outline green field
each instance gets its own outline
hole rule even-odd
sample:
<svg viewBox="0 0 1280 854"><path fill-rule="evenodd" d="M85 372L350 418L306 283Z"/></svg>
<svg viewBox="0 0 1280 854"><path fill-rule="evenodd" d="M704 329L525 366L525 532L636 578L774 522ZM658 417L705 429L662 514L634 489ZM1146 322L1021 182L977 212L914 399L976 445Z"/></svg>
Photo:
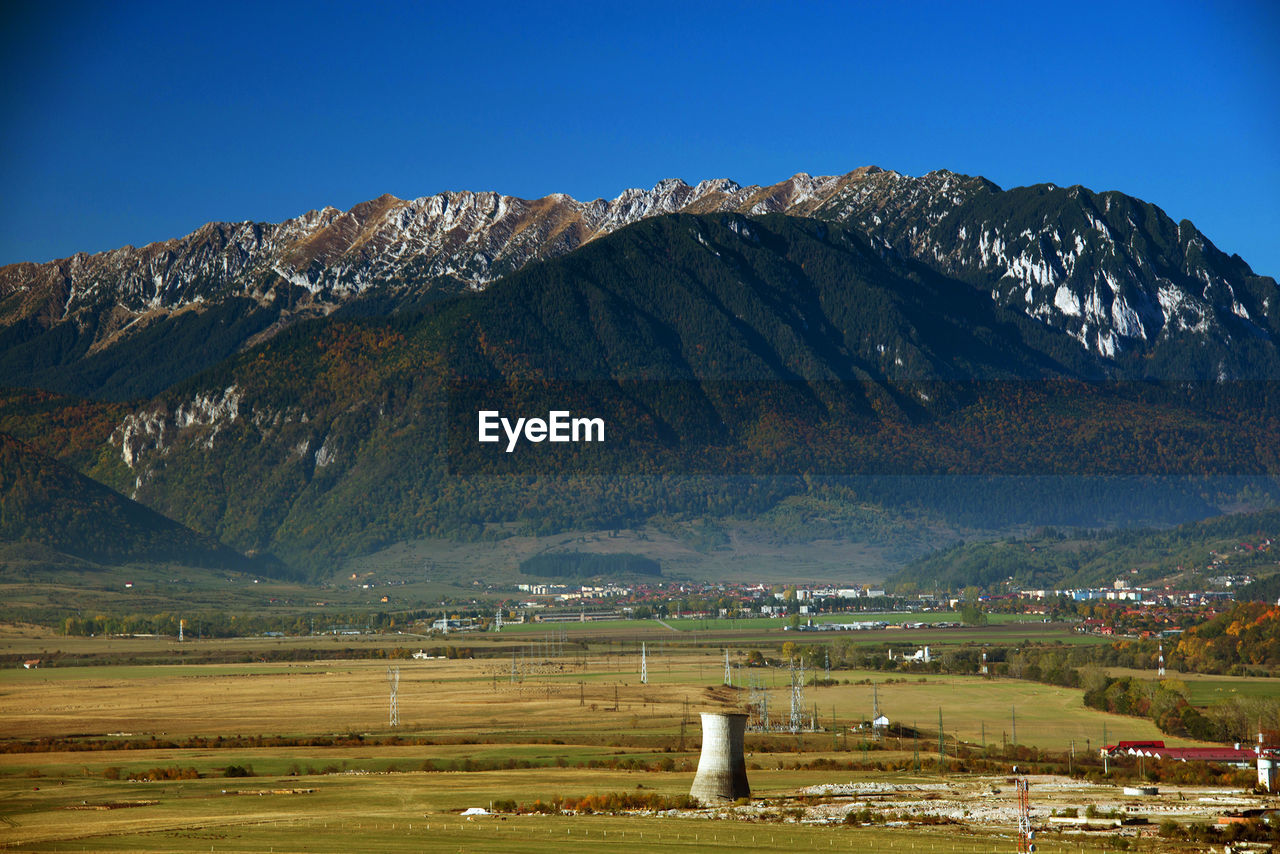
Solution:
<svg viewBox="0 0 1280 854"><path fill-rule="evenodd" d="M850 529L840 538L780 536L765 523L726 521L714 545L702 541L691 526L676 524L662 528L651 525L638 529L575 531L540 537L521 534L520 526L495 524L487 528L491 537L476 542L424 539L401 542L373 554L348 561L336 577L352 572L382 578L428 578L463 588L474 580L507 586L521 582L552 580L522 575L518 568L522 560L544 552L639 553L661 561L664 579L697 579L709 581L736 581L745 577L774 579L777 583L828 582L850 585L879 582L910 560L963 537L978 537L987 532L959 528L934 520L901 519L877 536Z"/></svg>
<svg viewBox="0 0 1280 854"><path fill-rule="evenodd" d="M808 826L771 820L708 820L650 816L496 816L467 820L456 813L518 792L532 800L562 793L646 789L673 794L688 790L691 774L625 774L555 770L530 773L400 774L133 784L125 790L96 781L71 779L37 789L0 780L0 796L8 821L0 831L0 841L7 849L48 851L283 852L417 851L432 850L547 852L588 849L644 852L822 850L961 852L976 854L1013 850L1009 833L981 832L954 827L876 827ZM752 781L762 797L778 796L805 781L758 771ZM1105 841L1042 839L1041 852L1105 851Z"/></svg>
<svg viewBox="0 0 1280 854"><path fill-rule="evenodd" d="M1205 706L1221 700L1236 698L1253 698L1280 699L1280 678L1250 677L1187 673L1170 670L1166 677L1185 684L1189 700L1193 705ZM1149 671L1139 671L1122 668L1109 668L1108 672L1114 676L1126 676L1150 680L1154 675Z"/></svg>

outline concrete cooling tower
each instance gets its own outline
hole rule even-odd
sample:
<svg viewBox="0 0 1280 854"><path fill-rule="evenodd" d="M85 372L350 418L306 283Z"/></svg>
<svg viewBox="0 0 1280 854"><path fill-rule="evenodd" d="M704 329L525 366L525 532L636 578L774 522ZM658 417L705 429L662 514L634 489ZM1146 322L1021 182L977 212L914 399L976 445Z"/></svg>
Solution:
<svg viewBox="0 0 1280 854"><path fill-rule="evenodd" d="M696 776L689 794L705 804L711 804L719 800L735 800L750 796L744 754L744 736L748 715L741 713L701 713L702 747Z"/></svg>

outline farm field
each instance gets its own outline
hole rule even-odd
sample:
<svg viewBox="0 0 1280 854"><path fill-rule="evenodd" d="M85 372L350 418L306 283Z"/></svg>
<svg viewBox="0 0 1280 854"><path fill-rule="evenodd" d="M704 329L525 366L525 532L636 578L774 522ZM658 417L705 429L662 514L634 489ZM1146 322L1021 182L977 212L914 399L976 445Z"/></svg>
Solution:
<svg viewBox="0 0 1280 854"><path fill-rule="evenodd" d="M1195 705L1207 705L1220 700L1235 698L1260 698L1275 699L1280 698L1280 679L1270 678L1187 673L1169 669L1167 677L1184 683L1187 687L1189 701ZM1127 676L1141 678L1150 678L1150 673L1122 668L1108 668L1108 674L1115 676Z"/></svg>
<svg viewBox="0 0 1280 854"><path fill-rule="evenodd" d="M377 660L319 660L315 661L201 665L99 666L0 671L0 729L5 738L212 738L259 734L291 737L351 733L389 734L387 662ZM655 652L647 654L648 685L639 682L639 655L595 654L517 660L515 682L510 659L398 661L397 733L452 739L508 740L529 733L544 739L587 739L656 746L679 733L681 716L701 710L746 705L751 691L741 683L751 679L767 694L775 722L789 712L789 672L779 668L733 668L734 687L723 686L723 659L718 650ZM1085 709L1080 691L1024 681L932 674L916 676L832 670L832 685L805 688L805 721L815 715L822 730L850 728L873 717L873 705L896 722L935 730L940 709L948 739L975 745L1017 742L1055 749L1099 743L1104 736L1140 739L1161 737L1150 721Z"/></svg>
<svg viewBox="0 0 1280 854"><path fill-rule="evenodd" d="M583 550L603 554L624 552L643 553L661 561L667 579L693 578L712 581L729 581L747 577L767 577L779 583L832 581L847 584L877 583L911 557L925 553L954 539L958 533L968 537L982 536L977 530L954 531L921 521L872 543L860 535L836 539L776 537L764 526L748 523L733 523L711 550L677 531L648 526L641 529L571 531L549 536L520 535L517 525L491 524L488 529L495 537L474 542L425 539L398 543L383 550L345 563L342 571L385 578L410 578L424 576L462 588L477 580L477 567L485 567L482 581L507 584L528 580L517 568L524 559L549 550Z"/></svg>
<svg viewBox="0 0 1280 854"><path fill-rule="evenodd" d="M1109 644L1112 639L1070 632L1064 624L1022 619L1014 615L992 615L991 625L940 628L930 624L955 621L955 614L889 614L862 612L851 614L821 615L814 623L847 623L882 620L890 623L892 628L870 631L786 631L787 620L779 618L753 618L733 620L686 619L648 620L623 620L592 623L527 624L504 627L504 635L509 639L526 639L530 642L564 628L575 638L607 640L619 644L656 640L676 643L717 644L738 648L755 644L777 645L787 639L799 644L828 643L844 638L855 644L868 646L978 643L1017 644L1027 640L1074 644ZM925 623L921 628L903 628L902 623Z"/></svg>
<svg viewBox="0 0 1280 854"><path fill-rule="evenodd" d="M240 637L209 639L196 638L195 632L181 645L175 637L151 635L94 637L56 635L34 626L7 624L0 626L0 656L38 656L57 651L76 656L108 656L113 658L148 657L163 654L170 662L177 662L188 656L211 651L244 657L254 655L264 657L275 651L305 650L310 651L331 650L336 656L348 649L390 649L400 646L411 646L416 649L427 640L426 636L409 633L385 635L374 634L342 635L331 634L269 638L261 637Z"/></svg>
<svg viewBox="0 0 1280 854"><path fill-rule="evenodd" d="M699 712L742 708L763 693L775 723L789 714L790 672L783 668L742 666L753 639L766 632L770 651L788 639L804 645L860 636L784 632L754 625L724 638L686 635L646 622L643 633L613 623L558 626L536 633L449 637L447 642L491 657L410 659L341 657L350 649L368 657L399 647L436 649L440 641L402 635L200 640L179 645L171 638L65 638L11 626L0 635L0 649L12 657L57 648L88 659L108 648L118 660L158 655L171 664L117 663L0 671L0 847L47 851L353 851L747 850L1012 851L1012 789L1003 778L956 773L959 755L995 759L1009 742L1053 751L1075 749L1083 761L1102 740L1164 738L1147 719L1111 715L1083 707L1081 691L1010 679L832 669L829 683L805 685L802 718L817 731L749 733L745 745L754 801L712 821L707 813L551 816L506 814L468 820L456 813L465 808L621 792L674 797L687 795L698 759ZM1028 623L969 630L928 629L865 633L905 649L936 633L952 643L969 642L968 632L1050 630L1045 624ZM951 810L944 823L843 825L844 813L866 803L890 816ZM1113 851L1097 833L1043 837L1041 852ZM1082 782L1045 778L1042 800L1083 809ZM810 796L802 788L822 786L885 786L888 793ZM876 709L890 717L896 729L876 740L859 727ZM398 667L397 726L390 726L388 666ZM250 660L184 664L201 649ZM963 818L977 802L1002 805L978 821ZM940 712L948 761L939 770L936 733ZM279 648L301 656L296 660L253 660ZM1102 782L1095 799L1118 797L1118 788ZM724 647L729 649L732 685L724 685ZM647 683L640 682L640 643L645 644Z"/></svg>
<svg viewBox="0 0 1280 854"><path fill-rule="evenodd" d="M832 775L753 772L757 806L729 808L718 821L699 815L503 815L467 819L457 813L518 792L531 800L567 793L644 789L672 795L686 791L692 775L597 772L556 769L533 772L419 773L134 784L124 789L89 780L15 791L9 780L0 781L9 824L0 832L6 850L46 851L231 852L320 852L436 850L546 852L570 850L661 851L713 851L842 850L981 854L1014 850L1011 825L972 828L956 825L900 827L825 825L778 821L775 814L800 809L790 795L799 787L827 783ZM1107 838L1042 834L1040 852L1113 851ZM993 795L991 779L958 784L950 798L984 795L1006 813L1014 807L1011 787ZM937 787L936 779L880 777L876 784ZM1073 792L1071 802L1080 805L1090 793ZM824 805L838 811L843 799L835 798Z"/></svg>

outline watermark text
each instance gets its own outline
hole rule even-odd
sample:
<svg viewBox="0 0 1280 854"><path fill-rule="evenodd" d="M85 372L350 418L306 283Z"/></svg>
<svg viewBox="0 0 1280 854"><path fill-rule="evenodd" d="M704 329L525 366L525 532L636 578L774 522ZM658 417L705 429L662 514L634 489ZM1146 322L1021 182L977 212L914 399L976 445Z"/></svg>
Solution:
<svg viewBox="0 0 1280 854"><path fill-rule="evenodd" d="M501 415L500 410L479 410L478 414L478 441L482 443L497 443L506 440L506 452L511 454L521 439L534 443L546 441L556 443L605 442L605 423L603 418L572 417L569 410L551 410L545 419L536 417L511 420Z"/></svg>

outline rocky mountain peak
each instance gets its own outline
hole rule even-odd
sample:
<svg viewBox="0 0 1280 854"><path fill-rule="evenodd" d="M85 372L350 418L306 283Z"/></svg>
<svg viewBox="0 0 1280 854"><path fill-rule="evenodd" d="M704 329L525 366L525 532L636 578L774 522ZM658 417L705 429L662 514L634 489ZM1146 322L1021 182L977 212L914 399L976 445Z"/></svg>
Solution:
<svg viewBox="0 0 1280 854"><path fill-rule="evenodd" d="M560 192L531 201L494 192L450 191L406 201L387 193L343 211L328 207L279 223L208 223L185 237L41 264L15 264L0 268L0 326L23 330L9 336L30 343L66 324L74 325L82 352L93 352L171 316L242 299L271 315L266 326L255 322L255 342L299 317L328 313L371 294L381 294L383 310L418 303L432 293L481 289L537 260L558 257L642 219L676 213L783 214L820 219L857 228L875 247L916 261L989 294L990 299L1065 332L1091 352L1110 360L1191 336L1229 350L1243 342L1274 341L1280 330L1280 299L1274 279L1256 276L1242 259L1221 252L1188 221L1174 223L1157 207L1119 193L1045 184L1004 190L986 179L940 169L915 177L866 165L841 176L814 176L801 171L771 186L743 185L723 177L691 184L674 178L584 203ZM1230 377L1240 369L1226 361L1219 372Z"/></svg>

